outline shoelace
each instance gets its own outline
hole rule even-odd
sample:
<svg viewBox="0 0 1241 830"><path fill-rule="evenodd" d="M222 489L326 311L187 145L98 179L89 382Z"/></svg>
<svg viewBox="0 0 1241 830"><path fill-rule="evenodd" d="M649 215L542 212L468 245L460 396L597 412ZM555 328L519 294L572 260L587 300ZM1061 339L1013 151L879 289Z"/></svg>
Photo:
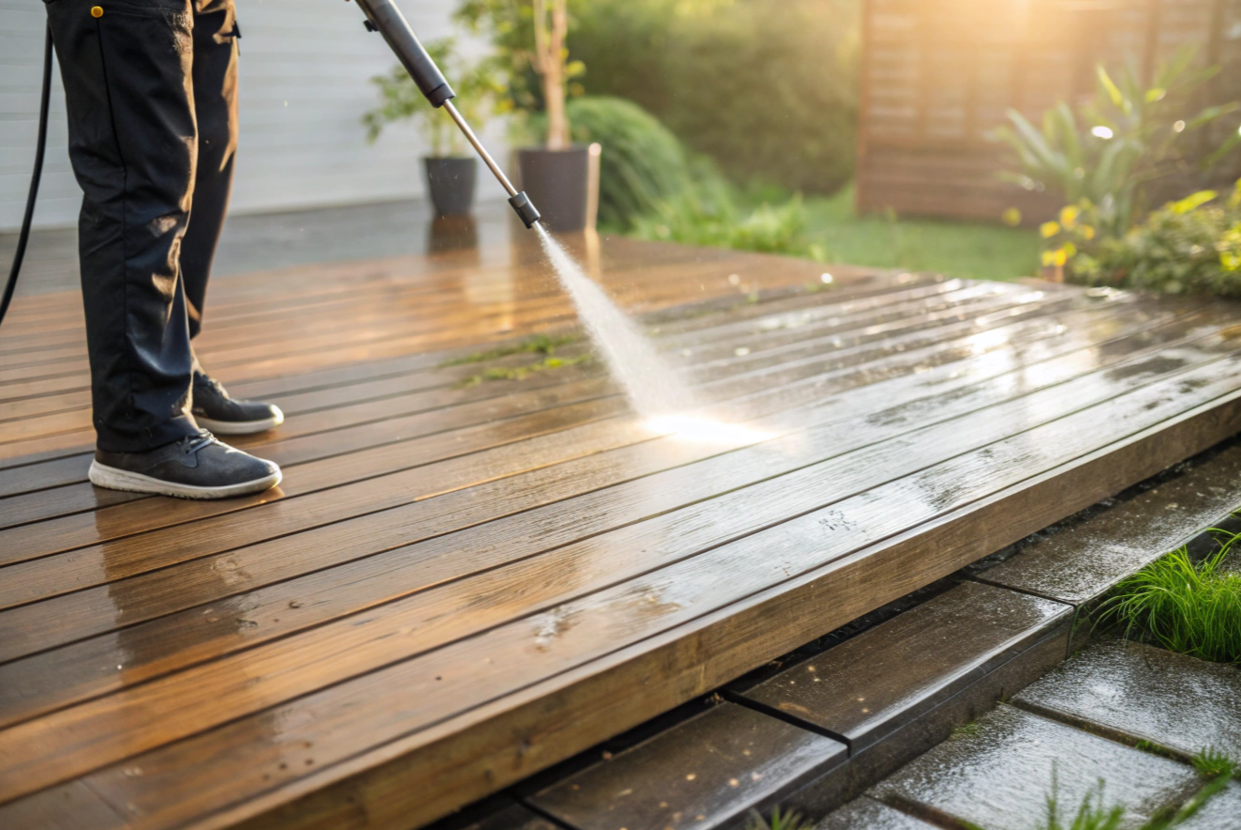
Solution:
<svg viewBox="0 0 1241 830"><path fill-rule="evenodd" d="M201 372L195 372L194 377L194 382L196 386L208 387L222 397L228 398L227 392L219 381Z"/></svg>
<svg viewBox="0 0 1241 830"><path fill-rule="evenodd" d="M194 438L186 438L185 454L192 454L216 442L216 438L209 432L204 431L198 436Z"/></svg>

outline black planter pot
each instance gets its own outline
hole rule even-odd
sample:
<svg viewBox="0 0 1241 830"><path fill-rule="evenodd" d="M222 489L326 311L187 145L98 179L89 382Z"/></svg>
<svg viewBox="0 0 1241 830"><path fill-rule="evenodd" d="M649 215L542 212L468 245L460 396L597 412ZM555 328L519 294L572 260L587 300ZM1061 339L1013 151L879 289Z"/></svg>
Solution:
<svg viewBox="0 0 1241 830"><path fill-rule="evenodd" d="M432 158L428 157L423 159L428 185L428 191L437 216L454 216L468 214L473 202L476 182L477 160L472 157L464 157Z"/></svg>
<svg viewBox="0 0 1241 830"><path fill-rule="evenodd" d="M581 145L564 150L522 149L517 152L521 186L543 217L542 223L550 230L562 232L581 231L588 225L590 211L590 155L588 146Z"/></svg>

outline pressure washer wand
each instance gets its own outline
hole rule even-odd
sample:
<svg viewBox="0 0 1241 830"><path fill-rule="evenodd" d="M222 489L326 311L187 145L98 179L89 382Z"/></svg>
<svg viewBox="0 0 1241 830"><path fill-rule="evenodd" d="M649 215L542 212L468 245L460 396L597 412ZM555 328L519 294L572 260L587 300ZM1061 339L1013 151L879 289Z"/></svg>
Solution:
<svg viewBox="0 0 1241 830"><path fill-rule="evenodd" d="M367 17L366 26L369 31L379 31L402 63L419 89L433 107L445 109L509 195L509 202L528 229L540 220L540 214L524 192L518 191L482 144L466 121L450 101L456 95L439 69L419 41L403 15L391 0L356 0Z"/></svg>

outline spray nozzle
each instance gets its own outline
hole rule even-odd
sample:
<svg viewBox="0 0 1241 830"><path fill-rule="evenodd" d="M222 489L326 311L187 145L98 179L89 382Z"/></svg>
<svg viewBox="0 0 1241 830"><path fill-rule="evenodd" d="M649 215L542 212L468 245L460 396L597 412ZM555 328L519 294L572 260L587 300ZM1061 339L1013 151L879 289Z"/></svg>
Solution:
<svg viewBox="0 0 1241 830"><path fill-rule="evenodd" d="M535 208L526 193L522 191L511 197L508 201L527 228L532 228L534 224L540 220L541 216L540 212Z"/></svg>

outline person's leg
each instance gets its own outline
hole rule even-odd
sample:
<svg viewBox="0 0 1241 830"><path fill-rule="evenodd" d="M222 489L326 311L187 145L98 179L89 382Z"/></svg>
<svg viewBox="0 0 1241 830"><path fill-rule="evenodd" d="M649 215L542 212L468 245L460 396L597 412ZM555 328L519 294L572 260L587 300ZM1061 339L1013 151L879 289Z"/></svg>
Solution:
<svg viewBox="0 0 1241 830"><path fill-rule="evenodd" d="M192 97L192 18L189 0L48 0L47 8L66 94L71 162L84 195L78 230L97 446L104 451L134 453L164 446L199 432L188 410L192 360L183 287L178 259L191 204L198 141Z"/></svg>
<svg viewBox="0 0 1241 830"><path fill-rule="evenodd" d="M188 227L182 242L180 260L187 301L190 336L195 337L200 331L209 275L230 199L238 132L238 53L236 20L233 0L195 0L199 10L194 19L193 39L193 97L198 129L198 159L194 188L193 206Z"/></svg>

